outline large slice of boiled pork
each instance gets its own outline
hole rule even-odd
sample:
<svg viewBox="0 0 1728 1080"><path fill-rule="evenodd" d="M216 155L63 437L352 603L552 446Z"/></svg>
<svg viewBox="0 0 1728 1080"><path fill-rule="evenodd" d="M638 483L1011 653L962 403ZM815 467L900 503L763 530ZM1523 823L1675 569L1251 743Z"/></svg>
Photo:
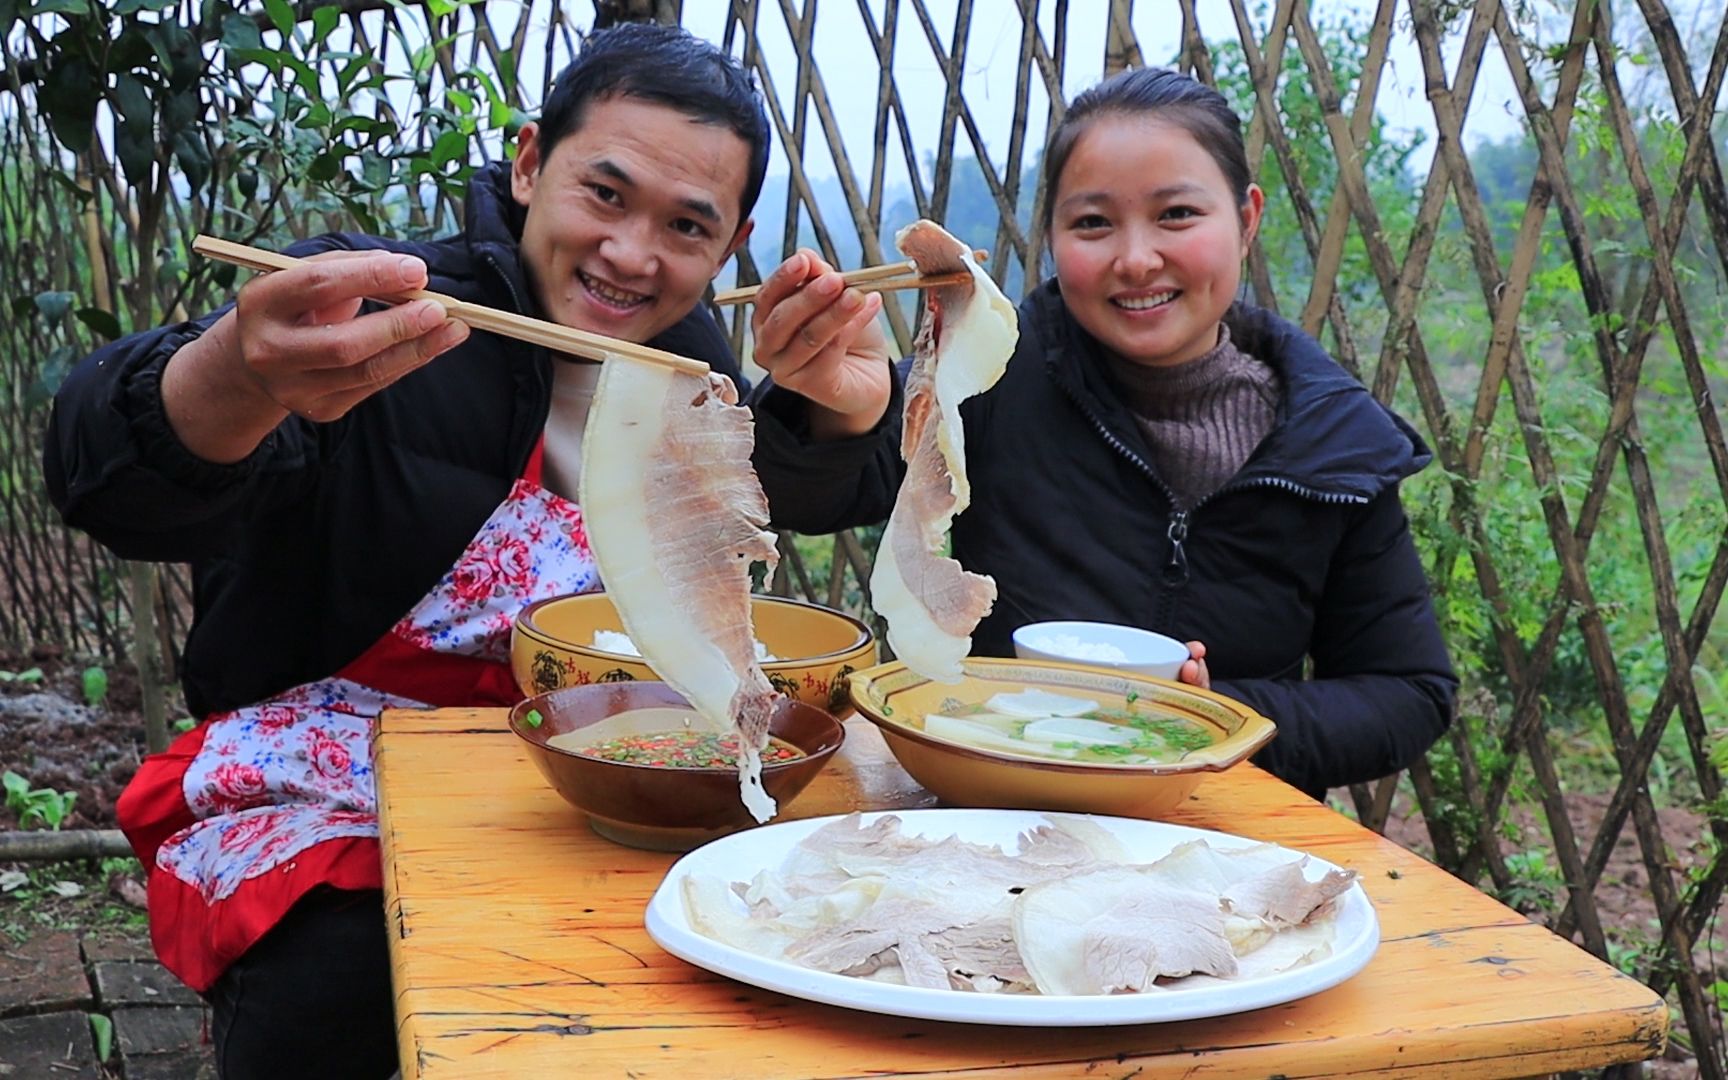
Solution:
<svg viewBox="0 0 1728 1080"><path fill-rule="evenodd" d="M961 680L960 660L970 653L972 631L993 606L996 592L993 579L966 571L943 551L951 522L970 502L959 403L991 387L1005 370L1018 337L1016 310L974 259L971 249L930 221L920 219L897 234L896 245L925 275L969 270L970 280L956 285L924 290L926 309L906 387L902 447L907 471L879 546L870 585L872 606L887 620L889 645L909 668L933 680L950 683Z"/></svg>
<svg viewBox="0 0 1728 1080"><path fill-rule="evenodd" d="M756 660L750 604L750 568L753 561L778 561L766 500L751 464L753 419L727 378L712 374L706 378L663 367L617 359L605 362L584 434L580 496L588 539L605 588L631 640L654 671L716 726L735 728L741 737L740 782L743 801L759 822L774 816L775 804L762 787L760 753L778 697Z"/></svg>

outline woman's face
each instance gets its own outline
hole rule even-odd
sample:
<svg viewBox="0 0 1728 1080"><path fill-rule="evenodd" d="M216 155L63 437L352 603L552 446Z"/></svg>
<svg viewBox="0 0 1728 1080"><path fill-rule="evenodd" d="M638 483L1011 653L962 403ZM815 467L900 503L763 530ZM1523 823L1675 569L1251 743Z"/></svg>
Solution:
<svg viewBox="0 0 1728 1080"><path fill-rule="evenodd" d="M1213 157L1182 126L1147 115L1108 114L1094 119L1076 142L1054 192L1051 245L1062 295L1071 313L1107 350L1131 362L1170 366L1200 357L1216 345L1220 320L1238 291L1241 265L1260 219L1264 196L1252 185L1246 206L1238 206L1225 175Z"/></svg>

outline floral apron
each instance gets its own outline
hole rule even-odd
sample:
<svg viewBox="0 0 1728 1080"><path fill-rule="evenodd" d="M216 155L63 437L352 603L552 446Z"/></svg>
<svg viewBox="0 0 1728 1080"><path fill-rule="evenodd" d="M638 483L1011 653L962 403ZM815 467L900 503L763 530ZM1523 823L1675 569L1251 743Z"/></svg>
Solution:
<svg viewBox="0 0 1728 1080"><path fill-rule="evenodd" d="M539 486L542 452L537 446L525 473L438 584L380 640L332 677L301 685L258 704L213 715L142 765L116 807L121 826L149 872L149 917L153 942L163 964L195 990L204 991L306 893L320 884L354 890L382 888L371 737L382 709L512 704L521 697L509 673L509 638L513 614L535 599L596 589L599 581L578 505Z"/></svg>

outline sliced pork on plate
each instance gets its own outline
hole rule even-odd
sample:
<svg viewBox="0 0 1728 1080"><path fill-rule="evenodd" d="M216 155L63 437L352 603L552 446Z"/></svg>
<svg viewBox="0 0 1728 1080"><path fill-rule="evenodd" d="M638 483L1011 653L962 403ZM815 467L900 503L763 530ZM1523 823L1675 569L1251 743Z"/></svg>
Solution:
<svg viewBox="0 0 1728 1080"><path fill-rule="evenodd" d="M995 602L995 584L989 577L971 573L943 553L951 521L971 502L959 403L991 387L1005 370L1018 337L1016 310L974 259L971 249L931 222L920 219L897 235L897 246L925 275L970 270L970 282L924 290L926 309L906 387L902 451L908 467L894 508L881 540L871 581L872 606L887 622L889 644L906 666L932 680L951 683L961 681L960 660L970 653L972 631Z"/></svg>
<svg viewBox="0 0 1728 1080"><path fill-rule="evenodd" d="M774 534L768 530L768 504L751 464L753 419L724 375L697 376L650 364L610 361L604 365L584 437L580 496L589 542L604 585L629 636L654 671L713 724L736 729L740 737L740 783L744 803L760 822L772 817L776 805L762 788L760 750L766 745L769 722L779 697L756 660L750 603L750 567L754 561L777 562Z"/></svg>

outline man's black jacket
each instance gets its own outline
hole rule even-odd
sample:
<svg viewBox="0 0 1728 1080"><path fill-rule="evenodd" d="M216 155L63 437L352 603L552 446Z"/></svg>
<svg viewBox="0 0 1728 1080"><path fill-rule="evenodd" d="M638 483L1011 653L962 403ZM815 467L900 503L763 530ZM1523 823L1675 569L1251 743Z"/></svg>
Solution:
<svg viewBox="0 0 1728 1080"><path fill-rule="evenodd" d="M158 385L166 359L215 319L211 317L134 335L95 352L76 368L58 393L44 454L49 494L67 520L127 559L191 562L197 611L185 649L182 682L195 715L237 707L338 670L380 636L439 580L521 474L548 416L553 360L546 350L482 332L326 425L290 418L244 461L228 466L201 461L181 446L166 421ZM857 508L884 505L898 485L899 384L886 421L871 436L814 446L804 439L802 398L765 385L750 397L757 416L756 464L777 525L818 534L861 523ZM339 234L296 245L295 254L338 248L402 250L427 261L431 290L501 309L537 315L517 255L521 213L510 197L507 167L497 165L477 176L468 196L465 234L429 244ZM699 308L650 344L705 361L747 388L729 346L705 308Z"/></svg>

